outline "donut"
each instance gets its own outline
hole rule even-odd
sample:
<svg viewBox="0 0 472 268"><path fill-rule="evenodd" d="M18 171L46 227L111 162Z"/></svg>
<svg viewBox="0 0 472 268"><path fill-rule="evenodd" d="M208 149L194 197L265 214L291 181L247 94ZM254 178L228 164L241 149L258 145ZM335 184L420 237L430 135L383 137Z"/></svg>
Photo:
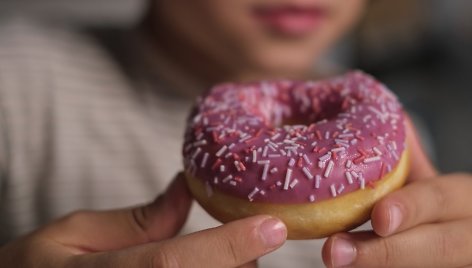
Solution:
<svg viewBox="0 0 472 268"><path fill-rule="evenodd" d="M210 89L204 96L198 98L188 119L183 148L183 159L187 184L194 197L209 214L222 222L259 214L268 214L279 218L287 225L288 239L308 239L325 237L337 232L349 230L368 220L374 203L387 194L403 185L408 171L408 154L403 110L395 95L374 78L360 71L352 71L343 75L321 81L293 81L285 80L219 84Z"/></svg>

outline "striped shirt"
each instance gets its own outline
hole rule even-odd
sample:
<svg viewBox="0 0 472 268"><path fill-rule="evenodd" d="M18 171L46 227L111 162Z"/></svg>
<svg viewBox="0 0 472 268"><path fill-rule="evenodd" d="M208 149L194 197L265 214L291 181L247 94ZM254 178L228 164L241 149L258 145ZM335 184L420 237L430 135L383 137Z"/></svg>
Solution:
<svg viewBox="0 0 472 268"><path fill-rule="evenodd" d="M16 21L3 24L0 29L0 243L4 243L69 212L79 209L106 209L124 207L147 202L163 191L174 174L182 168L180 152L186 116L194 98L200 91L176 72L169 72L172 64L144 49L134 47L137 37L117 34L110 47L94 34L42 26L24 21ZM321 241L288 241L283 248L261 259L261 267L321 267ZM195 205L183 232L187 233L219 225L216 221L207 215L199 206Z"/></svg>

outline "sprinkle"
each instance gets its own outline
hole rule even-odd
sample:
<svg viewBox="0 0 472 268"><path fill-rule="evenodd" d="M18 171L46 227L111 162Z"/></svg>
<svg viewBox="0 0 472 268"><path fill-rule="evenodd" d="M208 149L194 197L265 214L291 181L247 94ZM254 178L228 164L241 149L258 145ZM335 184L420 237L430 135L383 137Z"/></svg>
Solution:
<svg viewBox="0 0 472 268"><path fill-rule="evenodd" d="M231 175L229 175L222 180L223 183L227 183L228 181L232 180L233 176Z"/></svg>
<svg viewBox="0 0 472 268"><path fill-rule="evenodd" d="M298 180L296 179L294 179L290 184L290 188L292 189L298 184Z"/></svg>
<svg viewBox="0 0 472 268"><path fill-rule="evenodd" d="M362 161L365 163L369 163L379 161L381 160L380 156L373 156L375 157L366 158Z"/></svg>
<svg viewBox="0 0 472 268"><path fill-rule="evenodd" d="M191 157L192 160L196 159L196 158L200 153L202 150L199 146L195 151Z"/></svg>
<svg viewBox="0 0 472 268"><path fill-rule="evenodd" d="M291 157L288 163L288 166L293 167L296 161L292 158Z"/></svg>
<svg viewBox="0 0 472 268"><path fill-rule="evenodd" d="M217 179L219 178L215 176L213 180L214 185L215 184L218 184L219 179Z"/></svg>
<svg viewBox="0 0 472 268"><path fill-rule="evenodd" d="M199 140L193 143L194 148L195 147L205 145L207 144L207 141L205 140Z"/></svg>
<svg viewBox="0 0 472 268"><path fill-rule="evenodd" d="M256 163L257 159L257 152L258 151L254 150L252 152L252 162L255 163Z"/></svg>
<svg viewBox="0 0 472 268"><path fill-rule="evenodd" d="M352 184L353 182L352 174L350 172L346 172L345 175L347 180L349 184Z"/></svg>
<svg viewBox="0 0 472 268"><path fill-rule="evenodd" d="M216 169L221 163L223 161L219 158L217 158L217 159L212 166L212 170Z"/></svg>
<svg viewBox="0 0 472 268"><path fill-rule="evenodd" d="M336 187L335 189L335 184L331 184L330 189L332 197L336 197L337 196Z"/></svg>
<svg viewBox="0 0 472 268"><path fill-rule="evenodd" d="M267 193L263 190L259 190L261 191L259 192L261 195L265 195Z"/></svg>
<svg viewBox="0 0 472 268"><path fill-rule="evenodd" d="M252 191L248 196L249 201L251 201L252 203L253 199L254 195L255 195L260 191L258 187L255 187Z"/></svg>
<svg viewBox="0 0 472 268"><path fill-rule="evenodd" d="M225 172L225 165L220 165L220 172Z"/></svg>
<svg viewBox="0 0 472 268"><path fill-rule="evenodd" d="M252 138L252 137L253 136L249 135L246 134L245 136L241 138L238 142L244 142Z"/></svg>
<svg viewBox="0 0 472 268"><path fill-rule="evenodd" d="M329 139L330 133L331 132L327 131L325 133L325 139Z"/></svg>
<svg viewBox="0 0 472 268"><path fill-rule="evenodd" d="M316 175L315 184L315 188L318 189L320 188L321 179L322 179L320 175Z"/></svg>
<svg viewBox="0 0 472 268"><path fill-rule="evenodd" d="M203 168L205 168L209 155L208 151L207 153L206 151L202 159L200 167Z"/></svg>
<svg viewBox="0 0 472 268"><path fill-rule="evenodd" d="M365 188L365 179L361 177L359 180L360 184L360 188L363 189Z"/></svg>
<svg viewBox="0 0 472 268"><path fill-rule="evenodd" d="M267 145L266 147L265 145L262 155L263 157L267 157L268 149Z"/></svg>
<svg viewBox="0 0 472 268"><path fill-rule="evenodd" d="M285 178L284 185L283 189L286 190L288 190L289 185L291 176L292 174L292 169L287 169L286 175Z"/></svg>
<svg viewBox="0 0 472 268"><path fill-rule="evenodd" d="M276 184L277 186L281 186L283 184L279 181L277 181Z"/></svg>
<svg viewBox="0 0 472 268"><path fill-rule="evenodd" d="M271 137L271 140L275 140L282 134L279 133L277 133Z"/></svg>
<svg viewBox="0 0 472 268"><path fill-rule="evenodd" d="M270 164L270 160L261 160L257 162L258 164L263 165Z"/></svg>
<svg viewBox="0 0 472 268"><path fill-rule="evenodd" d="M351 141L351 145L353 145L357 144L358 140L356 139L352 139Z"/></svg>
<svg viewBox="0 0 472 268"><path fill-rule="evenodd" d="M329 152L328 153L324 155L319 158L320 161L324 162L330 159L332 154L333 153Z"/></svg>
<svg viewBox="0 0 472 268"><path fill-rule="evenodd" d="M315 141L311 143L311 146L316 146L317 145L317 141Z"/></svg>
<svg viewBox="0 0 472 268"><path fill-rule="evenodd" d="M318 161L318 167L321 169L325 167L325 162L321 161Z"/></svg>
<svg viewBox="0 0 472 268"><path fill-rule="evenodd" d="M264 181L267 179L268 171L270 166L269 164L265 164L264 166L262 175L261 180Z"/></svg>
<svg viewBox="0 0 472 268"><path fill-rule="evenodd" d="M268 157L270 158L274 158L281 157L281 154L269 154Z"/></svg>
<svg viewBox="0 0 472 268"><path fill-rule="evenodd" d="M220 149L216 154L217 157L219 157L227 150L227 146L225 144L224 146L220 148Z"/></svg>
<svg viewBox="0 0 472 268"><path fill-rule="evenodd" d="M360 177L355 171L351 171L351 175L355 178L359 178Z"/></svg>
<svg viewBox="0 0 472 268"><path fill-rule="evenodd" d="M233 143L229 145L228 149L230 149L230 150L235 147L235 144Z"/></svg>
<svg viewBox="0 0 472 268"><path fill-rule="evenodd" d="M345 188L343 184L341 184L337 191L337 194L341 194L343 192Z"/></svg>
<svg viewBox="0 0 472 268"><path fill-rule="evenodd" d="M270 172L272 174L277 173L275 172L279 172L278 171L277 167L275 167L271 169Z"/></svg>
<svg viewBox="0 0 472 268"><path fill-rule="evenodd" d="M305 175L309 180L313 179L313 176L310 172L306 167L305 168L304 166L302 170Z"/></svg>
<svg viewBox="0 0 472 268"><path fill-rule="evenodd" d="M354 135L351 133L347 133L345 134L341 134L337 136L342 139L345 138L353 137Z"/></svg>
<svg viewBox="0 0 472 268"><path fill-rule="evenodd" d="M309 196L309 198L310 202L314 202L316 199L315 195L313 194Z"/></svg>
<svg viewBox="0 0 472 268"><path fill-rule="evenodd" d="M346 168L351 168L352 164L352 159L351 161L350 159L346 161Z"/></svg>
<svg viewBox="0 0 472 268"><path fill-rule="evenodd" d="M332 171L334 167L334 162L331 160L330 160L327 167L326 168L324 175L325 178L328 178Z"/></svg>
<svg viewBox="0 0 472 268"><path fill-rule="evenodd" d="M310 165L312 165L312 162L311 162L306 154L303 154L303 158L307 164L308 163Z"/></svg>
<svg viewBox="0 0 472 268"><path fill-rule="evenodd" d="M229 182L231 184L229 185L236 186L237 184L237 182L233 180Z"/></svg>
<svg viewBox="0 0 472 268"><path fill-rule="evenodd" d="M344 147L337 147L339 148L334 148L330 151L335 153L338 152L344 151L347 149Z"/></svg>
<svg viewBox="0 0 472 268"><path fill-rule="evenodd" d="M373 147L372 150L377 154L375 155L381 156L382 154L382 153L377 147Z"/></svg>

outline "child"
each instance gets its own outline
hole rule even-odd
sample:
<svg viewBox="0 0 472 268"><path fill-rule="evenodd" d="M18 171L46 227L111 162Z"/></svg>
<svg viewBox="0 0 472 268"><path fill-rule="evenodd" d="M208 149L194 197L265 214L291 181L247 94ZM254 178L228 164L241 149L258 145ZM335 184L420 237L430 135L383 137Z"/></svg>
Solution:
<svg viewBox="0 0 472 268"><path fill-rule="evenodd" d="M0 262L7 267L219 267L254 266L257 259L281 246L286 238L286 228L277 218L261 215L229 223L213 229L205 229L217 223L195 206L185 230L192 234L175 237L186 221L192 201L180 175L175 175L181 168L181 145L186 116L194 97L212 84L228 80L240 81L282 77L303 79L318 76L323 73L321 65L314 71L311 65L356 21L365 4L363 0L340 1L283 1L151 0L149 10L141 26L131 31L81 33L40 26L30 22L13 22L2 27L0 38L0 240L5 244L0 250ZM326 265L336 267L350 264L357 267L404 266L464 266L471 263L469 251L472 239L469 229L471 211L462 205L470 201L471 181L464 175L450 175L447 180L436 178L413 183L379 202L372 214L375 233L339 234L328 239L322 252ZM260 262L269 267L310 267L322 265L315 257L320 251L320 241L292 241ZM410 126L409 135L413 154L411 180L436 177L436 173L420 149ZM158 192L166 192L148 205L123 209L116 208L147 202ZM165 187L171 177L176 177L166 191Z"/></svg>

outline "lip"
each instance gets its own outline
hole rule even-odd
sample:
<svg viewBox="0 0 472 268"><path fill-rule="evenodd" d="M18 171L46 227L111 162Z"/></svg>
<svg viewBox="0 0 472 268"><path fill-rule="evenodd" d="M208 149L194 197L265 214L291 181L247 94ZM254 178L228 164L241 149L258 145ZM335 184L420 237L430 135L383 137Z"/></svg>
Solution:
<svg viewBox="0 0 472 268"><path fill-rule="evenodd" d="M288 4L290 5L268 6L261 6L254 8L252 13L255 19L265 27L276 33L289 36L304 36L319 28L327 16L327 10L318 6L305 6Z"/></svg>

